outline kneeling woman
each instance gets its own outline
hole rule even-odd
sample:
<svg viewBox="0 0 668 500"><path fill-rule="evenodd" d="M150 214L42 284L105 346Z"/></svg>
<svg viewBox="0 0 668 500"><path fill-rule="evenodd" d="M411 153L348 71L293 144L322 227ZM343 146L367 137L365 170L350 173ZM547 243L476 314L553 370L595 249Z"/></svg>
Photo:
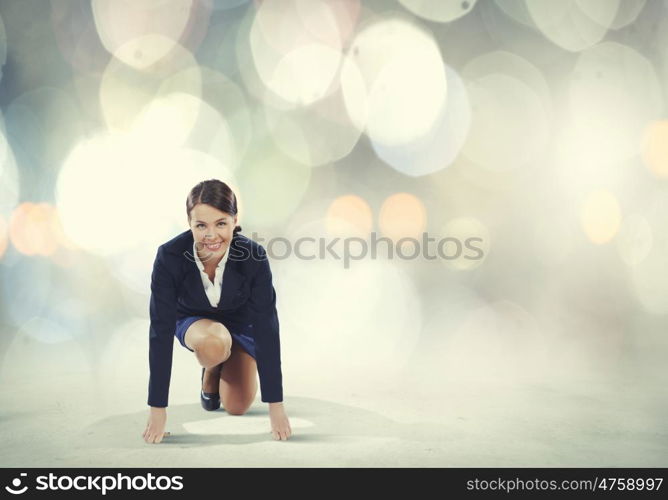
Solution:
<svg viewBox="0 0 668 500"><path fill-rule="evenodd" d="M236 196L225 182L213 179L201 182L191 190L186 203L189 229L158 247L151 280L149 353L150 377L148 393L149 419L142 438L148 443L160 443L164 436L175 335L183 347L194 353L202 368L201 405L207 410L217 410L221 404L228 413L238 415L245 413L257 395L257 372L260 380L261 401L268 403L273 439L286 440L292 433L283 404L279 327L272 276L266 252L262 246L239 233Z"/></svg>

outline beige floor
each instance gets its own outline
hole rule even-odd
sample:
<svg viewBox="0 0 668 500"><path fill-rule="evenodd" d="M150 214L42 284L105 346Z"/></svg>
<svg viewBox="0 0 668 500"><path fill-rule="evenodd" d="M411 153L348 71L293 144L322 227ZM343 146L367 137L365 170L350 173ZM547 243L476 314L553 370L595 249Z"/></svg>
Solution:
<svg viewBox="0 0 668 500"><path fill-rule="evenodd" d="M647 467L668 465L668 393L662 384L621 383L621 377L569 379L568 383L555 379L548 383L515 383L486 381L473 384L438 379L423 371L384 373L373 371L348 373L292 363L284 366L285 403L295 435L288 442L275 442L270 438L267 405L258 400L247 415L233 417L222 411L204 412L197 398L199 371L192 357L182 349L175 352L167 429L174 434L158 445L146 445L141 438L147 416L145 352L129 355L113 364L104 359L93 370L74 354L72 346L58 345L44 347L26 346L29 357L6 356L0 371L0 467L68 467L333 466L468 466L479 467L506 466L531 467L630 466ZM58 359L69 359L73 362L64 365Z"/></svg>

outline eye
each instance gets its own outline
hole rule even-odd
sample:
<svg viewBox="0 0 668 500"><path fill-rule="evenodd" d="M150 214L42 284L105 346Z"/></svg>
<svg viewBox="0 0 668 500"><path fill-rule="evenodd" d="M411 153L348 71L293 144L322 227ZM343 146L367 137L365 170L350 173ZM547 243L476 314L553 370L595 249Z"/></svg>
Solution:
<svg viewBox="0 0 668 500"><path fill-rule="evenodd" d="M201 224L197 224L196 227L199 228L200 226L204 226L204 224L200 223Z"/></svg>
<svg viewBox="0 0 668 500"><path fill-rule="evenodd" d="M220 223L219 221L219 225L226 225L226 223L221 221Z"/></svg>

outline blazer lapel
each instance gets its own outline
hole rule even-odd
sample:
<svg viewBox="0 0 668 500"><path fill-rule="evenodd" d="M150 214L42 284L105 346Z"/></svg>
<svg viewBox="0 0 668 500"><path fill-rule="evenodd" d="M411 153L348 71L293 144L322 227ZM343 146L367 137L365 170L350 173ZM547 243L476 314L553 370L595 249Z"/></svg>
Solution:
<svg viewBox="0 0 668 500"><path fill-rule="evenodd" d="M205 292L200 272L197 264L188 257L184 259L185 261L184 268L184 281L185 289L189 291L197 302L203 308L212 307ZM192 246L188 252L188 255L192 256Z"/></svg>
<svg viewBox="0 0 668 500"><path fill-rule="evenodd" d="M218 306L218 310L232 309L237 307L243 293L242 289L245 279L244 275L237 271L237 262L232 260L228 260L225 266L222 283L221 297Z"/></svg>

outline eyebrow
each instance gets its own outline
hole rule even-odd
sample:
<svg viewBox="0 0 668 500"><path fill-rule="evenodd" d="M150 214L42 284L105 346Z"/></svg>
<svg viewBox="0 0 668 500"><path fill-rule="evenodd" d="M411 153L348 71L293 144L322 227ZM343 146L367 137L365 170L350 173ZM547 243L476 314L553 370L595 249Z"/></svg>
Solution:
<svg viewBox="0 0 668 500"><path fill-rule="evenodd" d="M216 222L218 222L222 220L226 220L227 218L228 217L224 217L222 218L221 218L215 221ZM198 223L203 223L207 224L206 223L205 221L197 220L195 221Z"/></svg>

